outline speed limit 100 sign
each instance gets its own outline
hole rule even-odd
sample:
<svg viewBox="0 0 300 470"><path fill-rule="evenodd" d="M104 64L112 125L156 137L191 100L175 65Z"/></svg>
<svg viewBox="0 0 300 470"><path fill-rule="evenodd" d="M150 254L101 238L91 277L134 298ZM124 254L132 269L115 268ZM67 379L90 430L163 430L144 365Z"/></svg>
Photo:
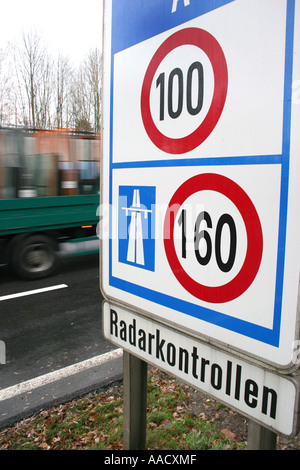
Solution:
<svg viewBox="0 0 300 470"><path fill-rule="evenodd" d="M101 239L101 284L104 297L184 331L283 371L294 370L294 349L298 336L298 290L300 258L299 175L299 137L300 113L297 101L297 85L300 81L300 56L299 52L300 12L299 0L156 0L144 3L133 0L105 0L104 60L103 147L101 202L103 210Z"/></svg>
<svg viewBox="0 0 300 470"><path fill-rule="evenodd" d="M206 31L199 28L186 28L176 32L165 40L155 53L146 71L141 94L141 113L145 129L149 137L158 148L171 154L182 154L194 149L204 142L217 123L224 107L227 91L227 66L223 51L214 37ZM166 58L172 57L172 52L184 46L187 48L188 60L182 67L174 66L170 72L166 74L165 70L169 68L166 64L160 67ZM184 136L178 138L178 124L172 127L172 121L177 120L181 122L190 121L190 132L186 131ZM212 68L214 88L209 94L207 84L209 74L206 68ZM168 120L171 131L170 136L160 125L155 123L159 119L160 123ZM204 70L204 53L207 59L207 64ZM156 90L151 89L155 77ZM151 98L157 104L151 107ZM181 57L177 57L178 63L183 62ZM204 75L205 77L205 94L204 91ZM172 62L176 64L175 56Z"/></svg>

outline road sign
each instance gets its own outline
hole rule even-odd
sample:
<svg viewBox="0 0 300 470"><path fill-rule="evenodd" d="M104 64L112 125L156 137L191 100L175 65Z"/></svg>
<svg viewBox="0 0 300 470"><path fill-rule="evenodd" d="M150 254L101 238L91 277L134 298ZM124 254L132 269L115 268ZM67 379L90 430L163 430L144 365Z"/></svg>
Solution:
<svg viewBox="0 0 300 470"><path fill-rule="evenodd" d="M103 142L101 202L103 211L101 235L101 286L105 297L181 331L192 332L201 338L271 368L285 372L295 370L294 351L299 336L298 295L300 256L300 218L298 212L300 163L298 158L300 143L297 133L300 123L299 89L300 77L300 11L299 0L167 0L153 0L142 5L134 0L105 0Z"/></svg>

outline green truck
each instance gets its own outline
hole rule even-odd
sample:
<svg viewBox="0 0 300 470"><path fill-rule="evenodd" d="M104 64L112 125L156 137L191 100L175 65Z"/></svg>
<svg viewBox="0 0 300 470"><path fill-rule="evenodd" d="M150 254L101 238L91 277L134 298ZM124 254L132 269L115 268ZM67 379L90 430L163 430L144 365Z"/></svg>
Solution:
<svg viewBox="0 0 300 470"><path fill-rule="evenodd" d="M14 273L21 278L30 280L42 278L53 274L59 265L60 258L60 249L63 243L97 239L97 227L98 221L97 210L99 206L99 169L100 139L98 135L92 134L76 133L68 131L31 131L3 129L0 132L0 263L8 263Z"/></svg>

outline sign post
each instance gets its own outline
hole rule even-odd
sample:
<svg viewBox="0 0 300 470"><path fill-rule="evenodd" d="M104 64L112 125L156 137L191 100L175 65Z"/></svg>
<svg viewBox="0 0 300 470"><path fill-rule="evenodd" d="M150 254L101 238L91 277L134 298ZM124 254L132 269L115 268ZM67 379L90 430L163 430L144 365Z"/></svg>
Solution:
<svg viewBox="0 0 300 470"><path fill-rule="evenodd" d="M123 440L124 450L140 450L144 448L146 443L146 419L147 397L147 363L139 359L128 352L124 351L123 355L124 385L124 421Z"/></svg>
<svg viewBox="0 0 300 470"><path fill-rule="evenodd" d="M247 446L247 450L276 450L277 434L267 429L253 421L250 420L248 423L248 433Z"/></svg>
<svg viewBox="0 0 300 470"><path fill-rule="evenodd" d="M300 140L297 133L300 125L299 87L300 77L300 0L153 0L146 2L131 0L105 0L104 13L103 110L101 208L101 289L106 300L103 311L103 328L106 337L143 361L154 363L226 402L272 432L295 433L299 424L296 419L299 384L293 375L299 365L294 353L300 338L298 298L300 262L300 227L299 208ZM276 413L265 412L272 403ZM291 404L288 414L284 408L283 402ZM145 332L145 337L138 337L138 330ZM135 332L135 344L128 339ZM162 331L166 335L162 344Z"/></svg>

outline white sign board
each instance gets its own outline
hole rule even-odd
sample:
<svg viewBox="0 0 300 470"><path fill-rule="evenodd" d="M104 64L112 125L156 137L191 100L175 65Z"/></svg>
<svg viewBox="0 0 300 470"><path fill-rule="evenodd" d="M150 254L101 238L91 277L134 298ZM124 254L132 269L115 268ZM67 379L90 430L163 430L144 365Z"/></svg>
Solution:
<svg viewBox="0 0 300 470"><path fill-rule="evenodd" d="M300 170L300 4L299 0L165 0L139 1L133 0L105 0L103 135L101 206L102 212L101 237L101 286L105 297L168 323L180 331L188 331L276 369L287 372L293 369L294 342L299 337L297 312L300 254L299 180Z"/></svg>
<svg viewBox="0 0 300 470"><path fill-rule="evenodd" d="M105 337L112 342L148 363L168 372L207 394L237 410L244 415L275 432L279 432L286 435L296 435L298 430L298 418L299 388L297 380L271 372L202 342L198 341L196 337L188 336L159 323L115 305L105 302L103 306L103 313L105 317L104 328Z"/></svg>

